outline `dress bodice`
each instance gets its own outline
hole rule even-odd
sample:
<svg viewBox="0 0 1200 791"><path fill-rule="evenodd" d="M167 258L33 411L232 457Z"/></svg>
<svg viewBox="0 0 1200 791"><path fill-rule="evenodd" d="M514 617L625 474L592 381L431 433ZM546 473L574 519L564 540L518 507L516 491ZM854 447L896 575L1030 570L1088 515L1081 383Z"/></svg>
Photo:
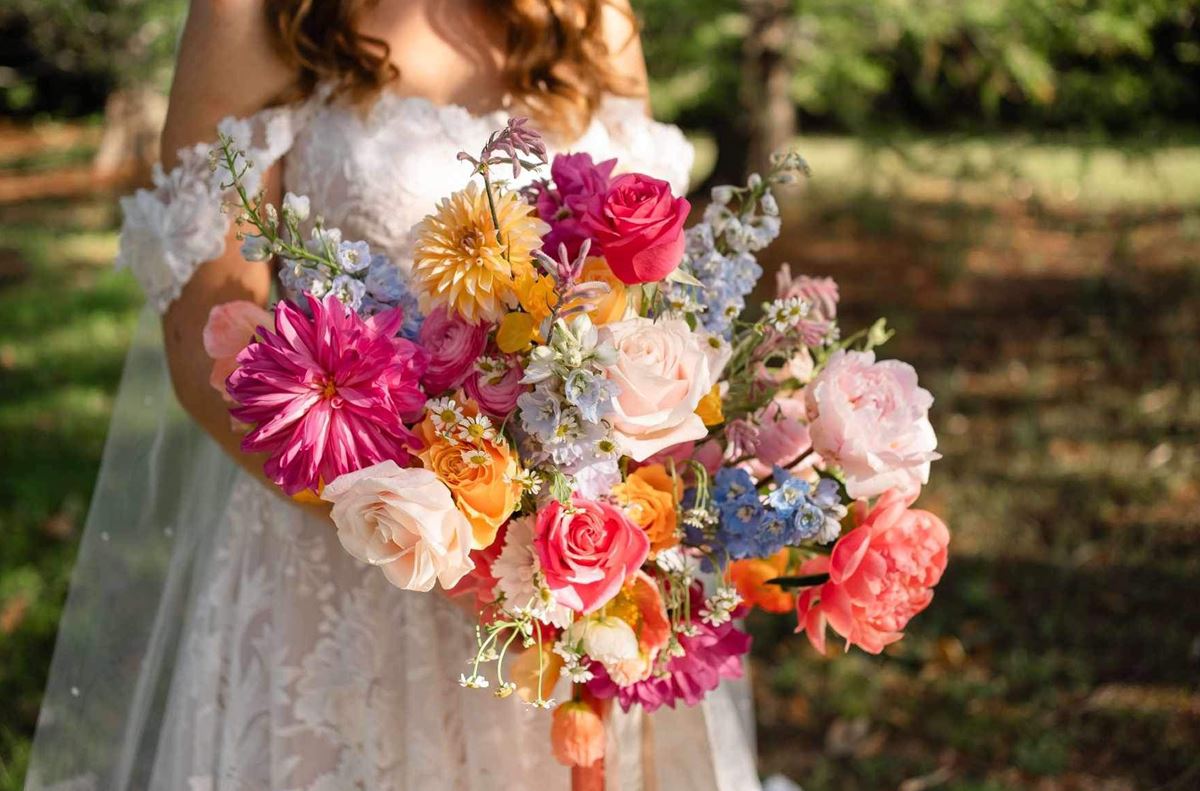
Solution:
<svg viewBox="0 0 1200 791"><path fill-rule="evenodd" d="M458 151L477 153L491 132L503 126L509 116L502 111L479 115L455 105L437 105L423 98L384 93L366 110L329 100L321 93L296 105L266 110L248 119L226 119L221 129L243 143L258 173L281 161L284 189L310 198L313 214L322 216L327 226L340 228L345 238L364 240L407 270L411 263L411 230L435 208L437 201L464 186L470 176L470 165L457 160ZM154 187L121 200L125 216L117 265L131 268L154 306L163 312L199 265L221 254L229 221L219 205L228 198L208 164L208 146L196 146L180 153L180 164L170 172L156 171ZM643 172L669 181L676 193L684 193L694 153L679 128L648 119L641 99L606 96L582 137L567 144L549 142L549 151L586 151L598 159L617 157L619 170Z"/></svg>

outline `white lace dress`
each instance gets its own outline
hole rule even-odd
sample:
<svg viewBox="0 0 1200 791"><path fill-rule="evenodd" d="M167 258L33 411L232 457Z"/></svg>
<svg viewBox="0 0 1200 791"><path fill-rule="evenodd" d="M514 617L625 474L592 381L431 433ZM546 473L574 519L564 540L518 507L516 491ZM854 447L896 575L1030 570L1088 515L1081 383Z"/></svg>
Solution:
<svg viewBox="0 0 1200 791"><path fill-rule="evenodd" d="M181 590L172 606L152 608L158 621L174 622L173 651L157 636L137 659L133 675L148 676L158 654L174 657L157 663L158 680L136 679L126 697L159 702L132 705L113 726L123 731L90 773L58 755L72 722L85 722L88 695L102 694L102 678L80 693L88 662L57 654L51 683L70 691L46 700L28 788L190 791L477 791L569 788L568 772L549 755L549 714L458 686L457 679L473 652L473 630L464 615L438 595L403 592L343 552L331 529L271 494L246 475L230 471L228 485L203 498L205 532L184 550L174 547L171 563L188 571L164 587ZM366 114L317 100L267 111L240 123L258 168L280 163L285 189L311 197L314 214L406 266L410 261L411 229L441 198L464 185L470 166L455 161L458 150L474 151L506 118L499 113L481 117L420 99L386 95ZM759 787L754 768L752 724L743 689L727 685L696 708L665 709L653 715L653 759L642 760L642 714L616 715L610 733L609 788L641 789L652 772L663 791L751 791ZM195 147L172 173L156 174L156 188L126 198L120 264L131 268L157 312L164 311L199 265L220 253L227 224L203 145ZM584 136L569 147L668 179L678 191L685 187L693 151L678 129L647 120L637 101L609 98ZM83 593L77 576L70 606L113 617ZM213 466L219 463L206 440L198 440L191 464ZM114 550L107 535L81 558L81 565ZM119 490L102 475L97 499ZM117 462L116 478L133 468ZM130 662L113 663L124 673Z"/></svg>

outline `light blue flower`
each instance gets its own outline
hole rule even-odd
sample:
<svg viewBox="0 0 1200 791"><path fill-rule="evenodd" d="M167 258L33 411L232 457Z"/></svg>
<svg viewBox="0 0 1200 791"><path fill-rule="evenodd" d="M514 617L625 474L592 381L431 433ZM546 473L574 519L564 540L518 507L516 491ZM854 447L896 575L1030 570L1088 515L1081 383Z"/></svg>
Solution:
<svg viewBox="0 0 1200 791"><path fill-rule="evenodd" d="M530 392L523 393L517 400L522 425L527 433L543 442L553 438L561 420L562 406L557 395L547 388L539 387Z"/></svg>
<svg viewBox="0 0 1200 791"><path fill-rule="evenodd" d="M566 400L577 408L582 419L589 423L597 423L612 410L612 401L617 393L617 387L608 379L591 370L581 368L573 371L566 377L564 384L564 393Z"/></svg>
<svg viewBox="0 0 1200 791"><path fill-rule="evenodd" d="M345 273L354 274L361 272L369 268L373 262L368 243L361 241L343 241L338 244L335 254L335 258L338 265Z"/></svg>
<svg viewBox="0 0 1200 791"><path fill-rule="evenodd" d="M354 311L358 311L366 292L366 286L362 281L349 275L339 275L333 279L329 292Z"/></svg>

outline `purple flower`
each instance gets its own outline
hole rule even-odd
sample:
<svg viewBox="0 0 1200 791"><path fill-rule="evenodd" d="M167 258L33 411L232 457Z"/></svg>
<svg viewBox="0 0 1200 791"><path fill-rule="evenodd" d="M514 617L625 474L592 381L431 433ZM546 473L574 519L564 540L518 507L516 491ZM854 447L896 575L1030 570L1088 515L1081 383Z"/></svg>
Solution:
<svg viewBox="0 0 1200 791"><path fill-rule="evenodd" d="M591 669L595 676L588 684L589 691L600 698L616 698L626 712L635 704L639 704L651 713L664 704L674 709L676 701L682 699L687 706L695 705L726 678L741 678L743 671L742 657L750 651L751 637L728 621L715 627L698 620L691 623L695 631L691 636L679 635L684 651L683 655L671 659L667 665L665 676L655 676L625 687L618 686L608 675L599 663L593 663ZM692 613L698 613L703 607L704 595L698 584L690 590Z"/></svg>

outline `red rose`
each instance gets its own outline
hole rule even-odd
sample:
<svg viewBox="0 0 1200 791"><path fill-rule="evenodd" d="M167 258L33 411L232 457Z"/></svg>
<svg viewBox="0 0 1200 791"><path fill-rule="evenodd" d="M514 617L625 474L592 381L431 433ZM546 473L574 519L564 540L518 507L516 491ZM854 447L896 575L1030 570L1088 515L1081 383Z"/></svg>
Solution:
<svg viewBox="0 0 1200 791"><path fill-rule="evenodd" d="M626 580L636 573L648 555L649 543L646 533L631 522L621 510L612 505L575 496L569 508L556 500L540 509L536 517L534 544L546 584L560 604L585 615L598 610L618 593Z"/></svg>
<svg viewBox="0 0 1200 791"><path fill-rule="evenodd" d="M683 227L691 208L687 199L674 197L667 182L641 174L624 174L612 181L607 192L592 199L583 220L584 227L591 236L615 275L626 284L661 281L679 265L685 246Z"/></svg>

